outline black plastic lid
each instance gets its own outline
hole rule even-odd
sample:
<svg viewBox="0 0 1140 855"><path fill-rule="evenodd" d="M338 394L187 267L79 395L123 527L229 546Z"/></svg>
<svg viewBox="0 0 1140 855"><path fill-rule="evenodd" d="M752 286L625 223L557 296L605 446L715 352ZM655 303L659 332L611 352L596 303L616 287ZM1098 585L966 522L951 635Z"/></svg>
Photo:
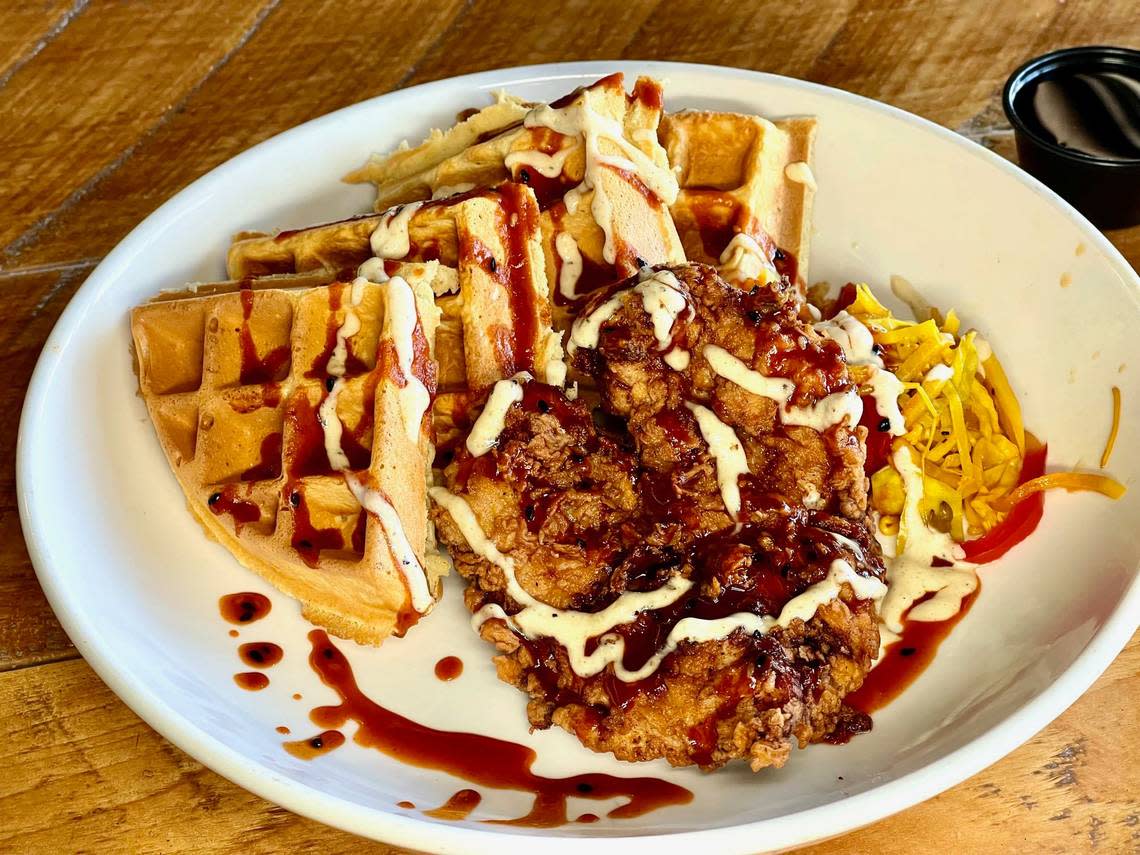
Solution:
<svg viewBox="0 0 1140 855"><path fill-rule="evenodd" d="M1140 50L1103 46L1067 48L1046 54L1021 65L1008 79L1003 92L1003 108L1013 128L1020 166L1065 198L1100 228L1117 228L1140 224L1140 155L1134 141L1140 139ZM1039 116L1037 101L1039 83L1065 81L1063 109L1080 119L1073 140L1061 140ZM1121 77L1135 83L1122 85Z"/></svg>

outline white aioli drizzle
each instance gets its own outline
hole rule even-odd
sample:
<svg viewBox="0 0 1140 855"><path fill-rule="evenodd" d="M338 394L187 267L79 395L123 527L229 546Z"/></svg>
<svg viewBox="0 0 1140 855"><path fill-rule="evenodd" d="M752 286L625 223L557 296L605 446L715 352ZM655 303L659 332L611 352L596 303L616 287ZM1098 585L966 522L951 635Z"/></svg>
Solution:
<svg viewBox="0 0 1140 855"><path fill-rule="evenodd" d="M715 373L754 394L771 399L778 404L782 424L811 427L821 433L847 419L849 425L856 426L862 415L862 401L854 390L830 394L814 405L803 407L790 406L788 402L795 390L795 383L785 378L770 378L752 369L728 351L716 345L706 345L702 352Z"/></svg>
<svg viewBox="0 0 1140 855"><path fill-rule="evenodd" d="M680 348L674 347L663 357L665 363L672 369L676 371L682 371L686 369L690 363L691 357L689 351Z"/></svg>
<svg viewBox="0 0 1140 855"><path fill-rule="evenodd" d="M512 151L505 157L504 164L508 170L514 170L515 165L520 165L532 168L544 177L551 178L556 178L562 173L566 159L575 150L572 144L550 154L535 150Z"/></svg>
<svg viewBox="0 0 1140 855"><path fill-rule="evenodd" d="M360 265L357 272L358 277L362 277L372 282L380 284L387 282L389 278L384 265L384 259L374 257L368 259Z"/></svg>
<svg viewBox="0 0 1140 855"><path fill-rule="evenodd" d="M594 190L591 213L604 234L603 258L610 264L616 263L616 249L613 237L612 206L601 182L601 169L608 167L624 170L636 175L657 198L666 205L672 205L678 195L678 183L672 171L660 165L625 138L622 123L602 116L584 103L579 102L557 109L541 104L524 117L525 127L545 127L567 136L581 136L585 149L585 167L582 182L564 195L567 212L574 213L586 192ZM600 141L603 137L614 144L624 156L606 156L601 153Z"/></svg>
<svg viewBox="0 0 1140 855"><path fill-rule="evenodd" d="M387 535L392 554L406 583L411 605L418 613L425 614L435 602L429 588L426 574L406 536L401 520L393 507L380 492L364 486L355 476L350 473L344 479L361 506L376 517Z"/></svg>
<svg viewBox="0 0 1140 855"><path fill-rule="evenodd" d="M845 310L841 310L831 319L813 324L816 332L839 343L849 365L861 365L882 368L884 364L882 359L874 350L875 342L869 328Z"/></svg>
<svg viewBox="0 0 1140 855"><path fill-rule="evenodd" d="M411 219L423 204L422 202L413 202L391 209L383 214L377 226L371 234L370 243L373 254L381 259L400 259L406 257L410 250L409 224Z"/></svg>
<svg viewBox="0 0 1140 855"><path fill-rule="evenodd" d="M972 565L962 562L965 552L948 534L928 528L920 514L919 503L924 495L923 472L905 446L893 452L892 461L904 482L905 496L903 513L906 535L903 555L896 555L897 537L884 537L875 529L886 557L888 589L879 609L881 621L892 632L901 633L904 614L909 620L926 621L942 621L954 616L960 610L962 600L977 588L977 578ZM952 567L931 567L934 557L952 562ZM911 608L915 602L931 592L934 596Z"/></svg>
<svg viewBox="0 0 1140 855"><path fill-rule="evenodd" d="M560 232L555 239L555 250L561 262L559 274L559 290L563 297L569 300L577 299L576 285L581 276L583 268L582 256L577 243L572 235L567 232Z"/></svg>
<svg viewBox="0 0 1140 855"><path fill-rule="evenodd" d="M672 327L677 319L688 307L688 302L675 275L671 271L661 270L647 276L635 286L617 292L587 316L579 317L572 326L568 349L572 352L579 347L592 349L597 347L602 325L607 321L621 308L626 294L633 292L641 297L642 307L650 316L659 350L668 348L672 338Z"/></svg>
<svg viewBox="0 0 1140 855"><path fill-rule="evenodd" d="M476 184L464 182L454 185L441 185L435 189L432 195L432 200L444 199L456 195L468 192L476 187Z"/></svg>
<svg viewBox="0 0 1140 855"><path fill-rule="evenodd" d="M625 592L603 611L588 613L555 608L534 598L517 582L513 560L502 553L484 533L473 511L464 499L441 487L428 489L432 499L450 514L474 553L498 567L504 576L507 594L523 608L509 618L500 610L482 609L483 618L501 617L526 638L550 637L565 648L573 670L585 678L599 673L611 663L618 674L622 674L621 661L624 651L624 640L611 632L614 627L632 621L642 611L659 609L669 605L684 595L692 586L691 582L676 575L658 589L646 592ZM597 648L589 656L584 652L587 641L599 636Z"/></svg>
<svg viewBox="0 0 1140 855"><path fill-rule="evenodd" d="M767 633L777 626L786 628L795 620L809 621L819 606L838 597L843 583L849 584L859 599L878 599L886 587L877 579L857 575L846 561L833 561L827 577L788 602L777 617L740 613L716 620L685 618L674 627L662 648L635 672L623 666L624 639L611 630L634 619L640 612L662 608L683 597L693 585L690 581L675 575L659 589L647 592L625 592L607 608L594 614L554 608L534 598L517 582L513 560L502 553L485 534L466 500L441 487L433 487L429 491L433 500L451 515L473 552L498 567L503 574L508 595L523 607L517 614L509 616L497 604L484 605L471 619L476 630L489 619L501 619L526 638L551 637L565 648L572 670L581 677L595 676L611 664L615 675L625 683L648 678L683 641L709 641L725 638L739 629L752 633ZM597 637L595 652L585 655L586 642Z"/></svg>
<svg viewBox="0 0 1140 855"><path fill-rule="evenodd" d="M702 435L709 447L709 452L716 464L717 478L723 502L730 516L735 522L738 518L741 506L741 501L738 480L740 476L750 472L742 444L733 429L721 421L710 409L687 400L684 405L694 414Z"/></svg>
<svg viewBox="0 0 1140 855"><path fill-rule="evenodd" d="M757 281L763 284L779 280L779 275L774 266L755 239L742 232L734 236L719 257L719 271L722 278L731 283L738 284L751 281Z"/></svg>
<svg viewBox="0 0 1140 855"><path fill-rule="evenodd" d="M765 634L777 627L786 629L797 619L806 622L812 618L820 606L838 598L843 584L849 584L856 598L870 600L881 598L887 587L876 578L860 576L845 560L838 559L832 562L827 577L804 591L784 605L778 617L743 612L712 620L687 617L678 622L670 632L665 642L639 670L629 672L615 664L615 674L626 683L643 679L654 673L664 659L683 642L705 642L723 639L742 629L746 634Z"/></svg>
<svg viewBox="0 0 1140 855"><path fill-rule="evenodd" d="M415 297L410 285L401 276L394 276L388 282L385 290L386 304L384 323L384 335L392 339L396 351L398 363L406 382L399 390L398 397L402 417L408 438L414 444L418 444L424 415L430 403L430 394L420 379L414 375L412 368L414 356L413 334L418 320Z"/></svg>
<svg viewBox="0 0 1140 855"><path fill-rule="evenodd" d="M528 372L520 372L512 378L497 381L490 394L482 411L467 436L466 447L472 456L479 457L491 450L497 442L498 438L505 426L506 413L513 404L523 399L523 383L532 379Z"/></svg>
<svg viewBox="0 0 1140 855"><path fill-rule="evenodd" d="M381 493L365 486L348 470L350 462L342 447L343 425L336 411L336 403L343 386L347 360L347 341L361 329L361 323L355 311L362 301L371 277L384 277L388 286L386 290L385 334L393 337L399 363L408 382L400 392L401 411L406 425L418 409L414 435L409 426L409 437L413 443L418 443L422 419L430 398L425 387L411 372L412 346L411 338L417 319L414 294L406 281L398 276L387 279L381 258L373 258L362 264L352 284L344 319L337 331L336 344L328 362L327 373L337 379L318 410L318 420L322 427L326 455L333 470L344 473L345 482L362 507L377 518L386 535L395 560L407 586L412 607L420 614L426 613L434 603L424 570L408 540L399 516ZM422 391L423 399L413 388L412 395L405 395L415 382Z"/></svg>
<svg viewBox="0 0 1140 855"><path fill-rule="evenodd" d="M906 433L905 422L897 400L903 391L903 385L893 373L886 370L882 359L874 350L875 343L871 331L855 317L843 309L831 319L813 324L813 328L822 335L839 343L848 365L865 366L871 370L866 384L876 403L876 411L889 420L889 435L900 436Z"/></svg>
<svg viewBox="0 0 1140 855"><path fill-rule="evenodd" d="M328 375L335 378L335 382L318 409L318 420L322 428L325 451L331 467L336 471L346 470L349 466L349 461L342 447L343 425L337 413L337 401L343 386L347 360L348 340L360 330L361 324L355 310L362 301L368 281L364 276L358 276L352 283L343 321L337 331L335 347L328 361L326 370Z"/></svg>
<svg viewBox="0 0 1140 855"><path fill-rule="evenodd" d="M790 181L801 184L813 191L817 191L817 184L810 166L806 162L800 161L787 164L784 170L785 177Z"/></svg>
<svg viewBox="0 0 1140 855"><path fill-rule="evenodd" d="M943 382L948 381L953 378L953 370L950 366L939 363L930 368L923 378L923 383L934 382Z"/></svg>
<svg viewBox="0 0 1140 855"><path fill-rule="evenodd" d="M679 315L688 308L688 302L675 275L670 270L660 270L643 279L632 291L641 295L643 308L650 317L658 345L658 350L668 349L672 339L672 328Z"/></svg>

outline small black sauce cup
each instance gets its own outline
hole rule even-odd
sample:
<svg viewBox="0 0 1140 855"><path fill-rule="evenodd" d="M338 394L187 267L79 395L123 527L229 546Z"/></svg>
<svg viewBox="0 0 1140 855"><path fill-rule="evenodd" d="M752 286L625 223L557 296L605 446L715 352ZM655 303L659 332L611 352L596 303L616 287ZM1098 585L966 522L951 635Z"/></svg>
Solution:
<svg viewBox="0 0 1140 855"><path fill-rule="evenodd" d="M1113 159L1096 156L1059 145L1043 135L1035 118L1022 113L1025 104L1019 104L1019 95L1027 86L1062 75L1092 72L1115 72L1140 80L1140 50L1102 46L1090 46L1058 50L1033 59L1018 68L1007 80L1003 93L1003 109L1014 130L1020 166L1053 189L1101 229L1122 228L1140 223L1140 159Z"/></svg>

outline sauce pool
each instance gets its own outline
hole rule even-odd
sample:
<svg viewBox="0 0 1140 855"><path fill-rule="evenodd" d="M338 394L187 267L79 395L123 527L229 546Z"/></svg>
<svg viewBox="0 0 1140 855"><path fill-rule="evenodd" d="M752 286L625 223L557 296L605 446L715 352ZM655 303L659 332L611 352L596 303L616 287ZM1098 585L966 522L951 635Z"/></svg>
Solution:
<svg viewBox="0 0 1140 855"><path fill-rule="evenodd" d="M312 646L309 663L325 685L337 692L341 703L313 708L309 716L317 725L334 731L351 720L358 724L354 741L411 765L445 772L481 786L527 792L535 798L528 814L511 820L486 820L493 823L530 827L557 827L569 822L566 803L571 796L602 800L617 797L629 800L606 814L613 818L634 818L659 808L691 802L692 792L673 783L649 777L624 778L593 772L561 778L547 778L530 771L537 754L525 746L478 734L439 730L422 725L387 709L367 697L357 684L349 661L323 630L312 630L308 636Z"/></svg>
<svg viewBox="0 0 1140 855"><path fill-rule="evenodd" d="M882 709L904 692L932 662L941 644L972 606L980 590L980 583L978 588L964 600L958 613L948 620L936 622L906 621L900 639L887 647L882 660L869 674L860 688L845 698L845 703L863 713L870 714Z"/></svg>

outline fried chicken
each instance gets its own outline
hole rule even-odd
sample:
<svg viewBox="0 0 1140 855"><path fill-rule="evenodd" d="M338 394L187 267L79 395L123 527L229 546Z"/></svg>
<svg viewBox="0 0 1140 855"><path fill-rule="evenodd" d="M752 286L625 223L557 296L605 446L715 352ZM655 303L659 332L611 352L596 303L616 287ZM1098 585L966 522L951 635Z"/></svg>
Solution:
<svg viewBox="0 0 1140 855"><path fill-rule="evenodd" d="M755 768L784 765L794 741L801 746L829 737L839 720L844 696L860 685L878 649L878 620L872 600L858 596L855 583L884 576L877 543L866 528L862 430L842 423L825 431L782 425L778 402L742 389L712 369L705 348L717 346L762 375L787 378L796 384L788 405L806 407L852 389L839 348L797 319L797 304L777 289L736 290L703 265L668 270L674 310L667 328L636 277L591 300L580 318L603 309L595 338L573 355L575 367L596 382L603 406L594 412L559 389L532 381L521 383L521 399L508 408L494 448L478 457L461 447L444 474L448 489L462 498L504 561L473 545L451 512L436 506L432 515L460 573L469 581L466 604L485 618L480 633L498 646L498 676L529 694L528 717L534 727L562 726L590 748L628 760L667 759L670 763L711 769L743 757ZM649 596L681 581L686 590L654 607L636 610L576 651L544 634L522 632L510 623L535 602L548 605L551 618L571 619L564 610L597 615L639 594ZM707 408L736 434L749 470L736 479L740 509L734 510L698 417L696 406ZM687 627L714 628L726 620L735 630L698 639L680 631ZM604 648L619 651L603 668L581 665ZM775 621L792 601L812 603L805 614ZM827 589L838 565L858 574ZM664 361L675 350L689 355L685 366Z"/></svg>

